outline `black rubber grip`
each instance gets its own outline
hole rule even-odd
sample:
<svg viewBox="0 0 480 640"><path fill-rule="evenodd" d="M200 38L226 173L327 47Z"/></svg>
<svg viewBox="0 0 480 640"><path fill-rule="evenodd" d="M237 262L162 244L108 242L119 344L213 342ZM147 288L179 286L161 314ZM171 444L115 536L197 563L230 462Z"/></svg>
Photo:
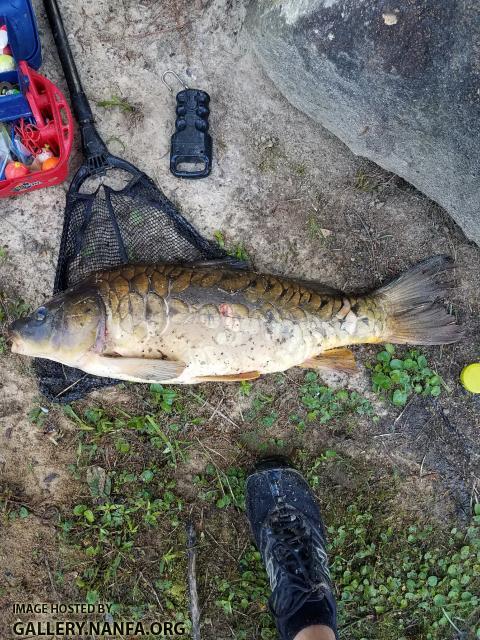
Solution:
<svg viewBox="0 0 480 640"><path fill-rule="evenodd" d="M57 0L44 0L44 4L63 70L67 83L75 116L79 124L94 122L93 114L89 102L83 89L81 81L66 34L61 13Z"/></svg>

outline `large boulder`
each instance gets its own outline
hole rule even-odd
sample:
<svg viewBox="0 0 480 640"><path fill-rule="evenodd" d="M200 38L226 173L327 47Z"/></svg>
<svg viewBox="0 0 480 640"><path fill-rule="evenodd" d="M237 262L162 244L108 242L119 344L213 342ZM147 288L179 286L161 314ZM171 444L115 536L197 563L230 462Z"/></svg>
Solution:
<svg viewBox="0 0 480 640"><path fill-rule="evenodd" d="M451 214L469 238L480 244L479 186L480 145L480 3L476 0L282 0L252 0L247 17L247 23L258 55L267 73L290 102L330 130L350 147L354 153L367 157L386 169L399 175L440 204Z"/></svg>

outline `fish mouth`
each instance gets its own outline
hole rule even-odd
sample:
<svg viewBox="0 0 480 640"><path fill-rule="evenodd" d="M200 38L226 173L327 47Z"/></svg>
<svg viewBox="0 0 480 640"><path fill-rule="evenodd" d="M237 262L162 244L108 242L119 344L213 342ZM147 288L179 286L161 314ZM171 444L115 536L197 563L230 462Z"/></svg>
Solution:
<svg viewBox="0 0 480 640"><path fill-rule="evenodd" d="M8 328L6 335L6 341L10 346L12 353L17 353L22 354L21 342L21 338L20 334L16 331Z"/></svg>

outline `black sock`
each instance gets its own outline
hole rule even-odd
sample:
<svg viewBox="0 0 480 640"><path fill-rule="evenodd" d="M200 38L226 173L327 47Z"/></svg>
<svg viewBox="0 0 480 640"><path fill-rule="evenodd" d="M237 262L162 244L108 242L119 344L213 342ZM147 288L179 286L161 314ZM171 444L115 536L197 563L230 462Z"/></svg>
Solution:
<svg viewBox="0 0 480 640"><path fill-rule="evenodd" d="M332 605L325 596L322 600L308 601L294 614L291 617L277 620L277 626L282 640L292 640L297 634L308 626L317 625L324 625L332 629L338 639L336 623L336 614L335 605Z"/></svg>

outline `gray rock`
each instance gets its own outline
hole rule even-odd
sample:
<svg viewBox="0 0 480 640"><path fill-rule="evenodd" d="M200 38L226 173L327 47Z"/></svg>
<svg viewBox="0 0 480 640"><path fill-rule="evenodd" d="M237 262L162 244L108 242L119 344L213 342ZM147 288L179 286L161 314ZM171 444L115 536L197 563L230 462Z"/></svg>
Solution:
<svg viewBox="0 0 480 640"><path fill-rule="evenodd" d="M249 8L247 23L258 55L267 73L290 102L326 127L348 145L353 152L371 159L382 167L399 175L445 208L462 228L468 237L480 244L479 184L480 114L480 3L476 0L402 0L253 0Z"/></svg>

